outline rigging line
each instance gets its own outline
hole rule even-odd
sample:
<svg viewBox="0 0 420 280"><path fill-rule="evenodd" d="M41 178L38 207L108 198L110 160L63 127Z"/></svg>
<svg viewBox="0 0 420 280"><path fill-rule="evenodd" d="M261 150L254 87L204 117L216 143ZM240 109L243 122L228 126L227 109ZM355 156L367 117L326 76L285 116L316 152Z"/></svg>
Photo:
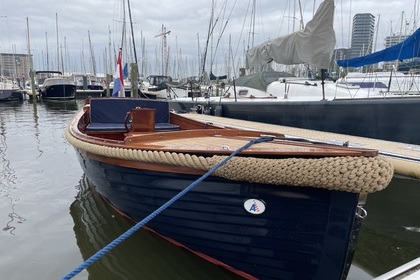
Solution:
<svg viewBox="0 0 420 280"><path fill-rule="evenodd" d="M233 5L229 15L223 27L217 42L216 45L216 47L213 56L211 64L211 68L212 68L218 47L222 36L223 35L230 18L232 14L234 8L235 8L237 1L238 0L235 0L234 5Z"/></svg>
<svg viewBox="0 0 420 280"><path fill-rule="evenodd" d="M222 13L224 14L226 7L225 7L227 4L227 0L225 0L224 5L223 3L222 7L219 12L215 22L212 29L211 35L210 37L214 36L213 35L213 32L215 28L217 25L217 23L222 15ZM210 72L212 71L213 63L213 58L212 56L212 60L210 66ZM220 38L221 34L219 37ZM214 56L215 54L212 55ZM215 51L216 53L216 50Z"/></svg>
<svg viewBox="0 0 420 280"><path fill-rule="evenodd" d="M235 59L237 54L237 53L240 45L244 27L245 27L246 18L247 18L250 6L250 4L252 0L249 0L247 8L245 15L244 20L240 34L237 45L234 56Z"/></svg>
<svg viewBox="0 0 420 280"><path fill-rule="evenodd" d="M251 19L249 25L250 25L249 28L248 36L247 49L248 50L250 49L251 33L253 36L252 32L252 28L253 24L255 27L255 8L256 4L255 0L251 1L253 2L251 12Z"/></svg>
<svg viewBox="0 0 420 280"><path fill-rule="evenodd" d="M220 13L219 14L215 21L213 25L212 24L213 19L214 15L214 6L213 4L212 10L212 14L209 25L209 32L207 38L205 50L202 67L201 79L203 78L205 70L205 63L207 56L209 42L211 37L212 37L213 33L214 30L217 25L217 23L219 19Z"/></svg>
<svg viewBox="0 0 420 280"><path fill-rule="evenodd" d="M289 5L290 2L288 0L287 4L283 10L283 14L281 18L280 24L277 31L277 37L280 36L282 28L283 28L284 20L286 17L286 13L288 9Z"/></svg>
<svg viewBox="0 0 420 280"><path fill-rule="evenodd" d="M204 51L202 64L201 66L200 81L203 82L205 67L205 63L207 55L209 41L210 35L212 31L211 31L214 14L214 3L213 1L212 7L212 11L211 16L209 22L208 33L206 41L206 43Z"/></svg>
<svg viewBox="0 0 420 280"><path fill-rule="evenodd" d="M341 35L342 47L346 46L344 44L344 35L343 37L344 31L344 25L343 21L344 15L343 16L344 12L343 5L343 0L340 1L341 7L341 12L340 10L341 15L340 19L341 31Z"/></svg>
<svg viewBox="0 0 420 280"><path fill-rule="evenodd" d="M227 2L227 0L225 0L220 10L219 14L217 18L218 20L223 21L225 14ZM213 48L212 51L211 56L210 69L212 70L214 59L217 48L218 43L217 41L216 46L216 47L213 53ZM223 29L223 25L221 25L221 31L220 29L219 34L218 41L220 40L220 33L221 33ZM212 41L212 49L213 47L213 39ZM222 17L221 19L219 18Z"/></svg>
<svg viewBox="0 0 420 280"><path fill-rule="evenodd" d="M227 0L225 0L225 1L222 6L220 12L221 17L221 21L223 22L225 17L227 5ZM222 32L223 28L222 25L219 32Z"/></svg>

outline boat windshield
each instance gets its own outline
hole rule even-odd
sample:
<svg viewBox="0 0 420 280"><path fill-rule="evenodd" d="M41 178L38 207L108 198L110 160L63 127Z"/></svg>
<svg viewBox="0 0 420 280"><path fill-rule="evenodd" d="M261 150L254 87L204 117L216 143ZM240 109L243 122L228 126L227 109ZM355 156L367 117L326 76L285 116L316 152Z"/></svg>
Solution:
<svg viewBox="0 0 420 280"><path fill-rule="evenodd" d="M172 80L172 78L168 76L149 76L148 79L150 84L153 85L159 85L164 82L171 82Z"/></svg>
<svg viewBox="0 0 420 280"><path fill-rule="evenodd" d="M55 78L53 79L49 79L45 80L44 84L47 86L58 85L69 85L74 84L73 82L67 79L63 78Z"/></svg>

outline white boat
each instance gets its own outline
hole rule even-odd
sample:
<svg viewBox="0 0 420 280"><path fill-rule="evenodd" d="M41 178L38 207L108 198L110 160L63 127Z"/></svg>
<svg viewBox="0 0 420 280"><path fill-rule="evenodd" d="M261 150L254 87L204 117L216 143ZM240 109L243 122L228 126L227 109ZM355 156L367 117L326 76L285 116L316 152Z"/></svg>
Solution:
<svg viewBox="0 0 420 280"><path fill-rule="evenodd" d="M140 84L140 89L141 93L147 96L150 95L155 95L159 99L170 99L188 97L188 92L191 92L192 90L187 80L185 83L181 82L174 82L171 76L157 75L149 75L146 79L142 80Z"/></svg>
<svg viewBox="0 0 420 280"><path fill-rule="evenodd" d="M23 100L23 95L21 90L17 83L6 78L2 77L0 77L0 101L12 101Z"/></svg>
<svg viewBox="0 0 420 280"><path fill-rule="evenodd" d="M322 79L316 80L282 77L257 88L235 82L236 86L227 87L225 92L216 97L202 98L180 98L171 101L171 108L178 112L189 112L199 107L199 112L214 114L219 116L318 130L420 145L420 133L414 120L420 119L420 97L419 92L420 78L416 75L405 75L399 72L375 73L369 76L350 75L336 82L324 80L324 73L329 66L335 44L335 34L333 29L334 7L334 0L325 0L318 9L312 20L306 24L305 29L264 43L247 51L247 66L254 69L271 61L284 64L308 63L312 67L321 69ZM362 61L376 64L378 58L397 59L399 54L406 59L411 47L419 51L419 42L413 39L420 34L420 28L405 41L392 48L392 56L386 51ZM340 65L348 65L354 62L346 61ZM412 55L420 55L412 51ZM260 76L256 78L265 81Z"/></svg>

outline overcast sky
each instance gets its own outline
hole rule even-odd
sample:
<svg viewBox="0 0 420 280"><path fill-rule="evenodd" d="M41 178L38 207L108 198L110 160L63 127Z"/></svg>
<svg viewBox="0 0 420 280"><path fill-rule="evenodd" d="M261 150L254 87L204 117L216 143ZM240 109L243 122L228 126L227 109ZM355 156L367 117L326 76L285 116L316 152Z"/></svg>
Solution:
<svg viewBox="0 0 420 280"><path fill-rule="evenodd" d="M0 52L27 53L27 21L29 25L30 49L33 56L36 70L45 70L48 52L50 70L57 67L57 25L58 27L58 45L63 55L58 58L68 72L92 72L92 68L88 32L90 37L96 63L96 71L103 73L105 69L105 63L109 65L109 44L111 44L111 53L121 45L123 16L121 0L0 0ZM224 73L223 63L227 61L229 52L240 65L246 47L252 44L251 21L252 0L192 0L188 1L172 0L130 0L135 42L138 60L144 59L147 63L148 74L158 74L161 70L161 52L162 36L154 37L162 32L162 24L170 34L166 36L169 50L170 68L178 61L180 75L195 75L198 71L198 54L203 52L206 43L213 2L215 17L219 19L214 29L212 47L208 52L207 65L216 57L218 62L214 62L215 75ZM418 0L399 0L395 1L373 0L335 0L335 19L334 24L337 40L337 47L349 47L352 18L356 13L372 13L379 22L376 50L383 49L384 36L400 32L402 26L403 33L411 34L417 24L413 16L418 17ZM256 0L255 29L253 40L256 45L268 39L284 35L298 29L300 24L299 6L294 7L294 0ZM311 18L321 0L301 0L303 19L305 25ZM142 52L141 37L145 40L144 56ZM126 45L131 48L132 40L128 36ZM126 34L131 33L130 25L126 24ZM126 21L129 22L129 15L126 11ZM219 40L219 45L216 50L216 45Z"/></svg>

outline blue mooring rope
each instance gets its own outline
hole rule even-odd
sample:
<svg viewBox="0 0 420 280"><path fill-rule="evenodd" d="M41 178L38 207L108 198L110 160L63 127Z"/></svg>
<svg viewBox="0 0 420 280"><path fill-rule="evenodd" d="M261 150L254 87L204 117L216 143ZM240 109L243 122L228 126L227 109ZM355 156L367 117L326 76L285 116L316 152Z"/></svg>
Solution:
<svg viewBox="0 0 420 280"><path fill-rule="evenodd" d="M83 263L61 278L63 280L67 280L72 278L99 259L112 249L130 236L135 232L146 224L155 217L162 212L196 186L206 178L213 173L222 166L229 160L243 150L257 143L272 141L275 138L272 136L264 136L259 138L251 140L246 144L238 149L211 169L206 173L179 193L141 221L121 235L102 249L96 253Z"/></svg>

